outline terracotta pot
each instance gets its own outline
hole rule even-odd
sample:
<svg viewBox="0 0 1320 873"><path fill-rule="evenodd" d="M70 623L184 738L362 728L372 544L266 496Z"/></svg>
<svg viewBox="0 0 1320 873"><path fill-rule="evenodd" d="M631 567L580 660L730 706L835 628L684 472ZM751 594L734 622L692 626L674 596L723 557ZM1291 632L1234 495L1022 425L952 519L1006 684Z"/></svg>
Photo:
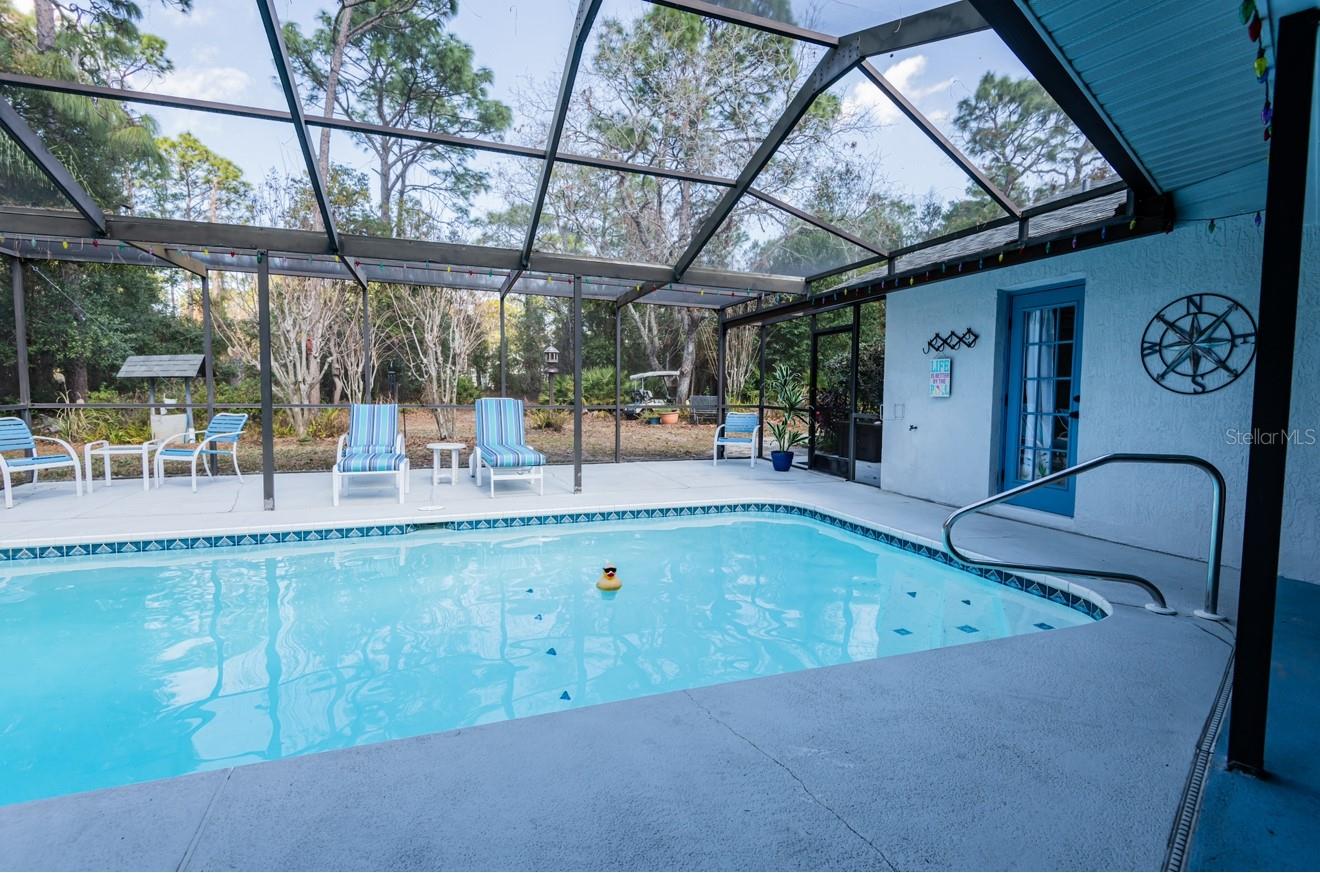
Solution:
<svg viewBox="0 0 1320 873"><path fill-rule="evenodd" d="M679 413L677 411L671 412L661 413L659 417L662 425L673 425L678 423Z"/></svg>

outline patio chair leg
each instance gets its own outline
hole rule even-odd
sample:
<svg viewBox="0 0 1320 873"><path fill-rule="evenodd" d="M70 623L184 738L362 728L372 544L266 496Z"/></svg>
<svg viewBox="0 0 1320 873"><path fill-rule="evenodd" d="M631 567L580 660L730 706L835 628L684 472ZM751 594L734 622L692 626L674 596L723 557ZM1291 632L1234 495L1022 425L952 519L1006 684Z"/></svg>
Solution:
<svg viewBox="0 0 1320 873"><path fill-rule="evenodd" d="M3 486L5 506L8 509L13 507L13 502L11 490L10 474L7 469L3 475Z"/></svg>
<svg viewBox="0 0 1320 873"><path fill-rule="evenodd" d="M75 459L73 466L75 482L76 497L81 497L83 492L82 479L81 471Z"/></svg>
<svg viewBox="0 0 1320 873"><path fill-rule="evenodd" d="M151 478L149 466L149 457L148 453L144 451L141 457L143 484L144 491L150 491ZM90 492L90 479L89 477L89 494Z"/></svg>
<svg viewBox="0 0 1320 873"><path fill-rule="evenodd" d="M332 471L332 506L339 506L340 490L340 477L337 469Z"/></svg>
<svg viewBox="0 0 1320 873"><path fill-rule="evenodd" d="M398 502L402 505L405 501L405 489L406 467L401 465L400 469L396 472L396 484L398 495Z"/></svg>
<svg viewBox="0 0 1320 873"><path fill-rule="evenodd" d="M193 493L197 493L197 456L194 455L191 465L191 489Z"/></svg>
<svg viewBox="0 0 1320 873"><path fill-rule="evenodd" d="M231 458L235 474L240 483L242 482L242 478L238 463L237 457L236 444L231 453Z"/></svg>
<svg viewBox="0 0 1320 873"><path fill-rule="evenodd" d="M490 482L490 488L492 500L495 496L495 492L496 478L494 474L494 468L490 468L489 474Z"/></svg>

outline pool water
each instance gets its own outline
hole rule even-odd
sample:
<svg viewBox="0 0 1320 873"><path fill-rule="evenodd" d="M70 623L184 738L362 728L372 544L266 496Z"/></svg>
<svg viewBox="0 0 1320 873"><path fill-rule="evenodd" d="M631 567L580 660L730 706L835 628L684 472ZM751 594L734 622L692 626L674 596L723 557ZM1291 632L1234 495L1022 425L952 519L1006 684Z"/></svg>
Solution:
<svg viewBox="0 0 1320 873"><path fill-rule="evenodd" d="M304 543L9 566L0 583L0 804L371 743L662 692L1090 623L1087 615L821 523L793 516L746 515L468 532L438 530L347 544ZM593 586L607 562L617 565L623 588L604 595Z"/></svg>

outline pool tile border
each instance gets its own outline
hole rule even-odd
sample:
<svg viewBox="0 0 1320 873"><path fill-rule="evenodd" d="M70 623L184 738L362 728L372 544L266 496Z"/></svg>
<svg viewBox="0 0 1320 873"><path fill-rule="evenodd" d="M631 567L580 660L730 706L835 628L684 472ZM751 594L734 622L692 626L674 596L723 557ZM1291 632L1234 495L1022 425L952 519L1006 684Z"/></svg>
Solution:
<svg viewBox="0 0 1320 873"><path fill-rule="evenodd" d="M0 564L63 558L99 557L117 554L152 554L160 552L304 542L345 541L400 536L423 530L483 531L574 524L653 519L673 519L758 512L804 517L973 574L997 584L1068 607L1097 621L1107 616L1106 610L1085 596L1044 582L1004 571L965 565L937 548L816 509L773 501L741 502L641 508L534 513L488 518L445 520L422 523L394 523L329 527L295 530L152 538L87 543L0 548Z"/></svg>

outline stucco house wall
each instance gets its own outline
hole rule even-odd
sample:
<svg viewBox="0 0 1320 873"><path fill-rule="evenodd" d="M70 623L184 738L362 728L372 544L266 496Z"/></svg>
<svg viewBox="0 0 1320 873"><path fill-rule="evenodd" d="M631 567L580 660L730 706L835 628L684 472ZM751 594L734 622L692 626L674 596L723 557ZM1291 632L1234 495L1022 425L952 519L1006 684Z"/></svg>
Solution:
<svg viewBox="0 0 1320 873"><path fill-rule="evenodd" d="M1221 469L1229 485L1225 563L1239 567L1254 365L1233 384L1212 393L1190 396L1173 393L1154 383L1141 364L1140 339L1149 319L1166 304L1189 293L1210 292L1234 298L1256 315L1258 310L1262 232L1250 215L1218 221L1213 233L1204 222L1188 222L1170 232L1009 268L996 269L891 294L888 298L882 488L958 506L997 492L1007 350L1006 309L1009 293L1078 280L1085 285L1077 454L1079 460L1114 451L1190 453L1208 459ZM1142 466L1106 468L1078 479L1075 512L1072 518L1018 507L1002 507L1001 514L1186 556L1204 558L1209 529L1210 484L1199 470ZM1291 420L1301 442L1290 447L1281 573L1320 583L1320 504L1320 426L1316 398L1320 391L1320 342L1315 341L1320 315L1320 230L1308 226ZM933 333L969 328L982 335L975 348L946 352L953 360L953 390L950 398L928 397L930 355L922 355L922 345Z"/></svg>

